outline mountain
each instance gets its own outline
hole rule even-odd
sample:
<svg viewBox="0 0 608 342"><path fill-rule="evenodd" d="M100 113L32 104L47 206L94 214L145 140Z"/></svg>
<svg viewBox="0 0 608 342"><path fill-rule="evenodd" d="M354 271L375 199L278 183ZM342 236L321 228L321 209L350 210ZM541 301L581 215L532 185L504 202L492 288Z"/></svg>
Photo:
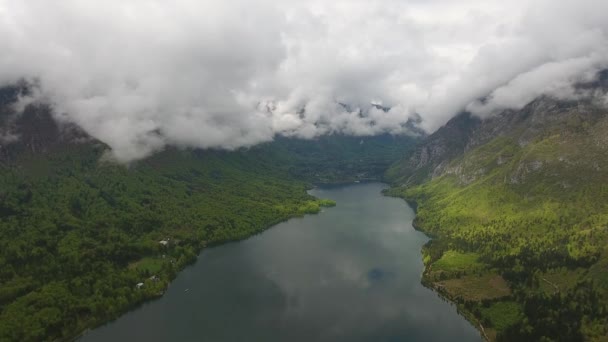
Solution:
<svg viewBox="0 0 608 342"><path fill-rule="evenodd" d="M506 136L517 137L519 145L526 145L530 141L556 130L573 128L568 126L577 125L571 120L580 120L590 123L594 122L605 113L605 98L584 98L579 101L558 101L546 96L544 96L533 101L519 111L507 110L483 120L467 112L461 113L450 120L442 127L422 141L416 148L412 154L391 166L386 175L394 183L412 185L439 176L445 173L447 165L456 158L460 157L473 149L489 142L497 137ZM608 90L608 70L600 72L596 80L578 85L576 89L589 93L607 94Z"/></svg>
<svg viewBox="0 0 608 342"><path fill-rule="evenodd" d="M274 142L234 152L169 148L146 159L123 165L112 162L106 145L89 136L76 126L55 121L51 108L42 104L28 104L21 112L15 108L21 95L28 92L27 86L0 88L0 341L71 340L85 330L113 319L146 300L160 296L173 278L186 265L194 261L202 248L248 237L290 217L317 213L322 206L331 206L333 202L312 197L307 192L312 183L380 179L384 169L404 155L414 142L414 138L403 136L358 137L332 136L309 141L281 138Z"/></svg>
<svg viewBox="0 0 608 342"><path fill-rule="evenodd" d="M608 109L603 96L581 96L578 100L564 101L545 96L536 99L520 110L508 110L483 120L465 112L458 115L416 147L413 154L394 164L385 174L394 185L389 194L405 198L417 207L416 227L435 238L423 250L425 266L424 282L455 303L489 340L558 340L569 341L606 339L608 332L608 214ZM608 89L608 72L602 72L596 81L578 85L580 91L596 95L605 94Z"/></svg>

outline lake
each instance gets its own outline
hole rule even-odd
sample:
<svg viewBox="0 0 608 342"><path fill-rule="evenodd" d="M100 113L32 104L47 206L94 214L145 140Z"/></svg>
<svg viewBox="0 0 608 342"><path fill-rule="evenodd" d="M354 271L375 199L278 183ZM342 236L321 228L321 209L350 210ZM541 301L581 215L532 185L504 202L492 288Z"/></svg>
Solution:
<svg viewBox="0 0 608 342"><path fill-rule="evenodd" d="M377 183L367 183L315 189L310 192L317 197L336 200L338 206L325 209L319 214L289 220L246 240L203 250L195 264L183 270L173 282L162 298L145 304L115 321L87 333L80 341L86 342L107 341L389 341L481 341L480 335L475 328L456 312L456 308L420 283L422 271L421 248L428 238L411 227L415 213L403 200L382 196L381 190L387 186Z"/></svg>

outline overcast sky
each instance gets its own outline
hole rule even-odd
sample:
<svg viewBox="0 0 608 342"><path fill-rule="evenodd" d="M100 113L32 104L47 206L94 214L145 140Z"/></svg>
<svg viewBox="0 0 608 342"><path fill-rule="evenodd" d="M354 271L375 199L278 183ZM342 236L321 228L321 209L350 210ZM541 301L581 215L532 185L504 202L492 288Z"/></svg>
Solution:
<svg viewBox="0 0 608 342"><path fill-rule="evenodd" d="M58 119L75 122L112 148L117 159L125 161L141 158L168 145L234 148L271 140L275 135L309 137L338 132L357 135L403 132L403 124L417 112L422 118L422 129L432 132L461 110L468 109L485 116L505 108L519 108L540 94L567 96L570 85L608 66L608 0L309 0L0 0L0 86L24 79L40 84L37 99L52 102ZM369 104L378 102L393 109L386 113ZM489 99L482 104L476 101L483 97ZM350 112L338 103L348 104Z"/></svg>

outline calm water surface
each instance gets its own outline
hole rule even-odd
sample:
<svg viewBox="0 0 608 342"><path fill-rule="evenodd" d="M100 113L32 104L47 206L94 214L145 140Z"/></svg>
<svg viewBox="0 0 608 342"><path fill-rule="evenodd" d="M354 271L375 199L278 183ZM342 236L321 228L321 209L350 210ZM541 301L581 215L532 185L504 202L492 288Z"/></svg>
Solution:
<svg viewBox="0 0 608 342"><path fill-rule="evenodd" d="M413 212L403 200L381 196L383 184L369 183L316 189L311 192L314 196L336 200L338 207L326 209L320 214L290 220L247 240L205 250L194 265L182 271L161 299L148 303L115 321L88 333L80 340L85 342L106 341L423 341L481 341L478 332L456 312L454 307L420 284L423 267L420 250L427 238L412 228Z"/></svg>

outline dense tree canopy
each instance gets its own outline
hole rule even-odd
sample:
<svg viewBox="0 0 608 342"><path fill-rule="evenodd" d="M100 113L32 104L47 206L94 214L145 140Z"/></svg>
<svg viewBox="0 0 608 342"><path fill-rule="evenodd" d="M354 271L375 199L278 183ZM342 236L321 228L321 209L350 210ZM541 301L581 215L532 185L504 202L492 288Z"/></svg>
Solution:
<svg viewBox="0 0 608 342"><path fill-rule="evenodd" d="M202 153L169 151L129 167L100 161L101 151L84 146L47 157L34 156L22 161L22 167L1 169L0 178L0 340L31 341L71 337L89 327L112 318L144 300L161 294L168 283L182 267L194 260L203 246L244 238L290 217L317 212L320 205L332 204L317 200L307 194L305 185L271 168L262 160L236 153Z"/></svg>
<svg viewBox="0 0 608 342"><path fill-rule="evenodd" d="M389 164L400 157L411 144L412 138L387 136L367 138L354 138L336 136L315 141L283 140L236 152L167 150L143 161L121 166L109 160L104 146L87 143L55 146L44 153L21 152L10 165L0 166L0 341L29 341L67 339L117 316L143 301L160 295L179 270L195 260L200 250L207 246L245 238L291 217L319 212L321 206L332 206L333 202L314 198L305 192L311 182L335 182L358 179L377 179Z"/></svg>

